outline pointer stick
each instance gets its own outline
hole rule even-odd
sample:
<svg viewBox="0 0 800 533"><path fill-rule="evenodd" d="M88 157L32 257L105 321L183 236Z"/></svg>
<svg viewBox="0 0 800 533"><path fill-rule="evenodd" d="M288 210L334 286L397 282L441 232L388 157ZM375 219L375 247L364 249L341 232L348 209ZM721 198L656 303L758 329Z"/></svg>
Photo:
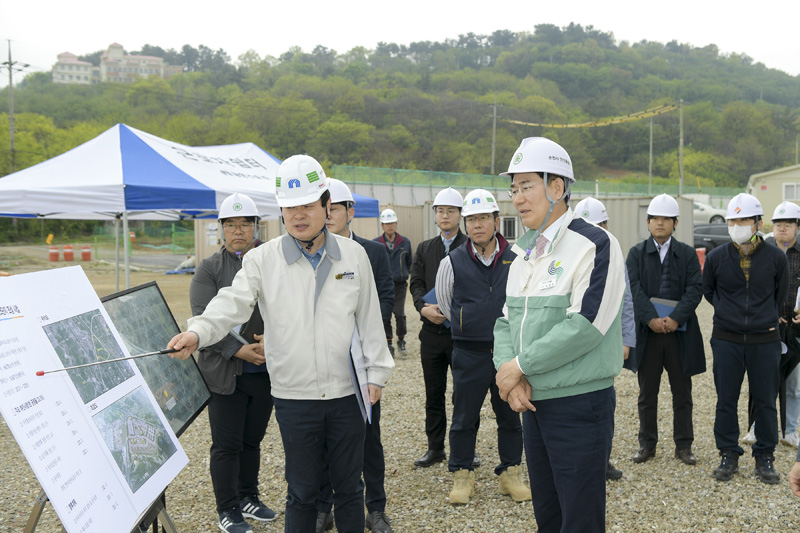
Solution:
<svg viewBox="0 0 800 533"><path fill-rule="evenodd" d="M36 376L42 376L48 373L50 373L76 369L102 364L127 360L150 356L160 354L166 354L175 352L179 350L174 349L168 349L126 357L106 360L85 364L67 367L48 371L40 370L36 372Z"/></svg>

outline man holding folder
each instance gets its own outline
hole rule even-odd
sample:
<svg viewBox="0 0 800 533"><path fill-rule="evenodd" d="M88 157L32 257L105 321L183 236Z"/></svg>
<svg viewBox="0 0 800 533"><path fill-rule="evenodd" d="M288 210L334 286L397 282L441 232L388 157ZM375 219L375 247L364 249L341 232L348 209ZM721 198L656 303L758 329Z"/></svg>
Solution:
<svg viewBox="0 0 800 533"><path fill-rule="evenodd" d="M640 390L638 404L640 426L638 435L640 448L633 456L634 463L643 463L655 456L658 439L658 396L663 368L667 371L673 398L673 437L675 444L675 457L690 466L697 463L691 447L694 438L692 416L692 376L706 371L703 341L695 310L703 297L701 271L695 248L672 238L678 223L679 209L677 201L666 193L653 198L648 207L646 220L651 236L631 249L626 260L633 300L637 329L637 344L623 366L637 373Z"/></svg>

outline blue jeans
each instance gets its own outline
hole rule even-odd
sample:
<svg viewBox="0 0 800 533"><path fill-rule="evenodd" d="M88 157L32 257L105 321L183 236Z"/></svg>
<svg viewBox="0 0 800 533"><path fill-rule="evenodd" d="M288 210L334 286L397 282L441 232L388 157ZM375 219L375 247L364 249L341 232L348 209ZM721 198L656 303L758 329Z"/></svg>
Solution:
<svg viewBox="0 0 800 533"><path fill-rule="evenodd" d="M613 386L602 390L574 396L532 402L537 410L523 412L523 435L535 517L539 533L605 531L606 469L611 450L614 428L615 392Z"/></svg>
<svg viewBox="0 0 800 533"><path fill-rule="evenodd" d="M311 532L315 530L317 510L326 462L326 453L332 487L337 530L343 533L363 533L365 525L363 486L360 482L364 451L365 425L355 395L328 400L290 400L274 398L275 414L280 427L286 460L285 477L288 484L285 514L285 533Z"/></svg>

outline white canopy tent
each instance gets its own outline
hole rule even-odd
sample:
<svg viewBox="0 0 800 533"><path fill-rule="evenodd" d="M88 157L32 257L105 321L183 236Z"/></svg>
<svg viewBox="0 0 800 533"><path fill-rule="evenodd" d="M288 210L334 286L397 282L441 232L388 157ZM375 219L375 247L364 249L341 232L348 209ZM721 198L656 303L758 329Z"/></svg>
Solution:
<svg viewBox="0 0 800 533"><path fill-rule="evenodd" d="M193 147L171 142L122 124L118 124L97 137L65 153L29 168L0 178L0 216L25 218L106 219L122 220L123 234L128 235L128 219L165 220L213 217L222 201L233 192L247 193L255 202L263 218L276 218L279 214L275 193L275 179L280 160L251 143L215 146ZM128 239L123 239L127 288L129 286Z"/></svg>

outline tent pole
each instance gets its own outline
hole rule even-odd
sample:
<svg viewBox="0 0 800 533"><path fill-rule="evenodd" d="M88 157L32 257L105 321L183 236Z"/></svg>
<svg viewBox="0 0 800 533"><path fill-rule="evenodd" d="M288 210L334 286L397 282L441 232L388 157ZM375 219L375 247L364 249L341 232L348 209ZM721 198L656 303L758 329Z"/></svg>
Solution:
<svg viewBox="0 0 800 533"><path fill-rule="evenodd" d="M130 241L128 221L128 215L127 211L123 211L123 235L125 275L125 287L126 289L130 288L130 268L129 253Z"/></svg>
<svg viewBox="0 0 800 533"><path fill-rule="evenodd" d="M119 251L119 216L116 216L114 229L115 235L115 247L116 269L116 291L114 292L119 292L119 288L120 282L119 275L120 271L119 268L120 264Z"/></svg>

